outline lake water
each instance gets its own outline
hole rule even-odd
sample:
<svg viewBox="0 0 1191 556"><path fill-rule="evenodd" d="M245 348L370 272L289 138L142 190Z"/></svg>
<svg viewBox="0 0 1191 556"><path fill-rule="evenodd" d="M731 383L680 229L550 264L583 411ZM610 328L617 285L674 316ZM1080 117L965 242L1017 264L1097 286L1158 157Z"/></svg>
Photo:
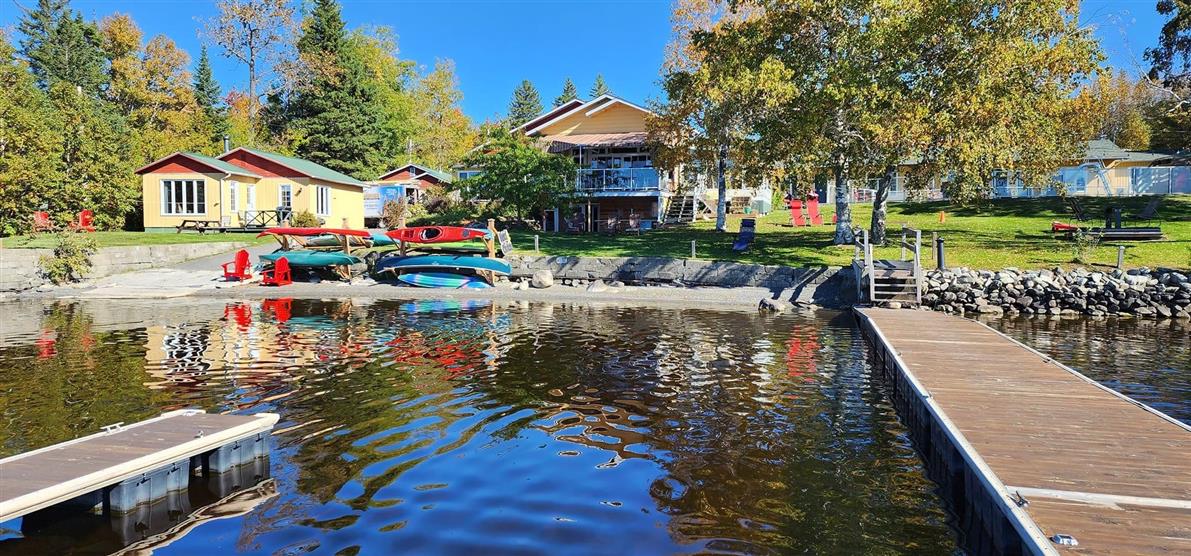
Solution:
<svg viewBox="0 0 1191 556"><path fill-rule="evenodd" d="M211 412L280 413L269 466L233 489L208 492L192 487L190 509L230 494L233 499L192 515L176 511L113 532L107 523L84 521L41 527L16 520L0 525L0 554L108 553L134 541L161 554L552 553L791 553L942 554L958 552L956 535L888 399L887 388L869 370L867 349L849 314L826 311L771 317L742 312L511 303L277 300L229 303L186 299L171 302L0 303L0 457L92 433L110 422L131 422L177 408L198 407ZM1084 371L1111 363L1114 370L1091 375L1182 418L1191 415L1186 330L1130 335L1129 328L1005 320L998 326ZM1105 346L1131 345L1126 355Z"/></svg>

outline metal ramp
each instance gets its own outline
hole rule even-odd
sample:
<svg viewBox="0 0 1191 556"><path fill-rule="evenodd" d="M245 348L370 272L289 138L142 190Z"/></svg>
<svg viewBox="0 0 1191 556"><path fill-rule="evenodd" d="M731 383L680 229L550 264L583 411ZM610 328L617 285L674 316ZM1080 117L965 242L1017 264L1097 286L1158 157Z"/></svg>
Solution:
<svg viewBox="0 0 1191 556"><path fill-rule="evenodd" d="M874 305L880 305L896 302L906 304L921 305L922 290L921 243L921 231L903 226L900 240L898 244L900 248L900 260L875 259L867 230L859 229L854 230L854 254L852 266L856 282L858 299Z"/></svg>

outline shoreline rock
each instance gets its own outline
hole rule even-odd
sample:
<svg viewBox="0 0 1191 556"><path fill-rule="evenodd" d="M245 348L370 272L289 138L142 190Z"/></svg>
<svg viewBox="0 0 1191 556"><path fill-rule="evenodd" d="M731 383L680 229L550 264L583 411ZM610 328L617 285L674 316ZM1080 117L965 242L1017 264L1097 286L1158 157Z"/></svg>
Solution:
<svg viewBox="0 0 1191 556"><path fill-rule="evenodd" d="M1132 315L1143 318L1191 319L1191 279L1183 272L1167 268L1100 271L1081 268L1024 271L1014 268L992 271L956 268L944 270L929 270L924 275L922 305L937 311L962 314L969 313L1017 315L1087 315L1091 316Z"/></svg>

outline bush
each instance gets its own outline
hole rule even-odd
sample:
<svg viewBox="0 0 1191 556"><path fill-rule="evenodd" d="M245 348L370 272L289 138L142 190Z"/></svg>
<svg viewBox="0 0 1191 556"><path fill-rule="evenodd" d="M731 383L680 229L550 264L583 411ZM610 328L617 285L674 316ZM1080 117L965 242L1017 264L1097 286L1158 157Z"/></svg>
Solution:
<svg viewBox="0 0 1191 556"><path fill-rule="evenodd" d="M1083 264L1087 264L1091 263L1090 257L1097 248L1101 238L1101 234L1092 233L1081 229L1076 231L1072 238L1073 262Z"/></svg>
<svg viewBox="0 0 1191 556"><path fill-rule="evenodd" d="M396 200L392 200L386 201L382 208L382 223L388 230L396 229L401 226L403 221L409 218L409 207L407 197L403 196Z"/></svg>
<svg viewBox="0 0 1191 556"><path fill-rule="evenodd" d="M80 281L92 267L90 256L94 254L97 249L97 243L86 234L70 232L60 232L52 256L44 256L40 258L40 265L42 274L55 284Z"/></svg>
<svg viewBox="0 0 1191 556"><path fill-rule="evenodd" d="M320 227L320 222L317 217L308 211L300 211L292 214L290 218L290 226L293 227L305 228L310 227Z"/></svg>

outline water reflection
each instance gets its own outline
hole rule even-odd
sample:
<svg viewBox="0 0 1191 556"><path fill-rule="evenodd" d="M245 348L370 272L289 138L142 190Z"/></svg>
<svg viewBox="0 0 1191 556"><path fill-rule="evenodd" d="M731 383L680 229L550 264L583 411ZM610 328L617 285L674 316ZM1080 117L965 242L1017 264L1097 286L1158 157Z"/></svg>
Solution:
<svg viewBox="0 0 1191 556"><path fill-rule="evenodd" d="M4 456L86 434L110 422L131 421L180 407L281 414L271 465L277 492L245 513L190 528L160 553L228 550L247 553L468 552L674 553L687 552L945 553L954 550L953 535L879 382L870 378L864 345L847 315L828 313L775 317L693 310L461 302L317 301L278 299L259 302L8 304L2 308L29 327L0 330L0 391L5 392L0 447Z"/></svg>
<svg viewBox="0 0 1191 556"><path fill-rule="evenodd" d="M1074 318L1019 317L988 320L987 324L1094 379L1124 394L1141 401L1185 423L1191 424L1191 323L1175 320L1166 320L1106 318L1102 319Z"/></svg>

